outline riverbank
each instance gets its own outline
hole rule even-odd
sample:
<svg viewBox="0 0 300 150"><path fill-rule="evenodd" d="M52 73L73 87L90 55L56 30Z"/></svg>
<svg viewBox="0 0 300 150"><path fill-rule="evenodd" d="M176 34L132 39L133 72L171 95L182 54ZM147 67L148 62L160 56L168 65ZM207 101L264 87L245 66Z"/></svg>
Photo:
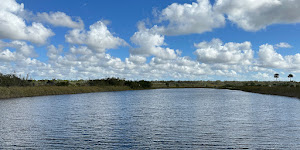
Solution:
<svg viewBox="0 0 300 150"><path fill-rule="evenodd" d="M89 93L102 92L117 91L136 90L138 89L133 89L127 86L101 86L103 87L97 86L81 86L77 87L67 86L40 86L38 87L0 87L0 99L18 98L25 97L43 96L52 95L74 94ZM222 89L239 90L243 91L248 92L263 94L283 96L299 98L300 100L300 87L277 87L255 86L250 86L228 87L192 87L189 86L185 87L160 87L150 88L152 89L175 88L211 88Z"/></svg>
<svg viewBox="0 0 300 150"><path fill-rule="evenodd" d="M0 99L14 98L25 97L42 96L51 95L74 94L87 93L99 92L116 91L135 90L150 89L152 85L150 81L146 81L142 80L138 81L134 81L117 78L111 78L88 80L58 80L54 79L50 80L30 80L18 77L15 75L4 75L0 73Z"/></svg>
<svg viewBox="0 0 300 150"><path fill-rule="evenodd" d="M242 91L256 93L262 94L275 95L281 96L292 97L300 99L300 87L273 87L255 86L243 86L241 87L236 87L224 88L227 89L240 90Z"/></svg>
<svg viewBox="0 0 300 150"><path fill-rule="evenodd" d="M97 86L80 86L76 87L68 86L48 86L28 87L23 87L19 86L21 87L0 87L0 99L16 98L25 97L43 96L50 95L54 95L71 94L90 93L99 92L118 91L119 91L134 90L129 87L125 86L105 86L101 87Z"/></svg>
<svg viewBox="0 0 300 150"><path fill-rule="evenodd" d="M209 88L222 89L239 90L243 91L248 92L263 94L274 95L292 97L299 98L300 100L300 84L299 82L277 81L153 81L152 83L152 87L155 88Z"/></svg>

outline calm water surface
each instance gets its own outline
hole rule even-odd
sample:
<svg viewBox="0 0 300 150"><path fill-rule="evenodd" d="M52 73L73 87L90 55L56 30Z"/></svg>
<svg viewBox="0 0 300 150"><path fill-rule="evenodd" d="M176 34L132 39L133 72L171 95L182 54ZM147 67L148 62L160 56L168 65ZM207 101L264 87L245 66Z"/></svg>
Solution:
<svg viewBox="0 0 300 150"><path fill-rule="evenodd" d="M72 95L50 96L4 100L0 100L0 149L18 148L57 149L91 148L96 149L300 149L300 103L298 99L249 93L237 91L210 89L159 89L154 90L111 92Z"/></svg>

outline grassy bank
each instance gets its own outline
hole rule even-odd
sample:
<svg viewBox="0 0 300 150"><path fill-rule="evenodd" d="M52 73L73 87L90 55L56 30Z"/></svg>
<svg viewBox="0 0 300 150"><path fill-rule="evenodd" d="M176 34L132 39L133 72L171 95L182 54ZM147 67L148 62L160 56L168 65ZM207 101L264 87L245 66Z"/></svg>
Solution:
<svg viewBox="0 0 300 150"><path fill-rule="evenodd" d="M283 96L299 98L300 100L300 87L279 87L281 86L276 87L272 87L254 86L243 86L241 87L236 87L228 88L226 89L231 89L240 90L248 92L264 94L272 95L276 95Z"/></svg>
<svg viewBox="0 0 300 150"><path fill-rule="evenodd" d="M80 86L76 87L70 86L47 86L29 87L16 86L12 87L0 87L0 99L14 98L27 97L39 96L52 95L73 94L86 93L102 92L111 91L115 91L136 90L126 86L101 86L103 87L97 86ZM300 99L300 87L284 87L280 86L274 87L260 86L239 86L235 87L229 86L231 87L199 87L202 88L218 88L225 89L238 90L255 93L274 95L293 97L298 98ZM181 86L179 87L156 87L156 89L163 88L200 88L198 87L185 86Z"/></svg>
<svg viewBox="0 0 300 150"><path fill-rule="evenodd" d="M113 91L136 90L146 89L150 89L152 85L151 82L142 80L138 81L134 81L117 78L111 78L88 80L59 80L55 79L49 80L36 80L28 79L28 77L24 78L19 77L14 74L9 74L5 75L0 73L0 99L8 98L31 97L36 96L53 95L70 94L89 93L96 92Z"/></svg>
<svg viewBox="0 0 300 150"><path fill-rule="evenodd" d="M29 87L23 87L19 86L21 87L0 87L0 99L12 98L27 97L40 96L49 95L53 95L72 94L86 93L99 92L112 91L116 91L133 90L129 87L125 86L105 86L101 87L97 86L81 86L77 87L67 86L49 86Z"/></svg>
<svg viewBox="0 0 300 150"><path fill-rule="evenodd" d="M31 80L25 79L20 78L15 75L4 75L0 73L0 99L8 98L29 97L35 96L54 95L69 94L90 93L94 92L115 91L133 90L142 89L150 89L173 88L211 88L232 89L264 94L278 95L282 96L295 97L300 98L300 82L289 82L283 81L279 82L275 81L209 81L146 81L142 80L138 81L133 81L117 78L112 78L89 80Z"/></svg>
<svg viewBox="0 0 300 150"><path fill-rule="evenodd" d="M274 81L155 81L153 82L152 83L152 87L155 88L208 88L227 89L238 90L255 93L274 95L284 96L291 97L299 98L300 100L300 83L298 82L288 82L284 81L280 82Z"/></svg>

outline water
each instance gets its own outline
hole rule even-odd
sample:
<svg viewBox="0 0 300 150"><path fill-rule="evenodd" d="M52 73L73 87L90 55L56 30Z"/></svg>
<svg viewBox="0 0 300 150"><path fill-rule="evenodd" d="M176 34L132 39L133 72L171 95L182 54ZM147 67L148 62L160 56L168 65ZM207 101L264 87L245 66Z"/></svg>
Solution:
<svg viewBox="0 0 300 150"><path fill-rule="evenodd" d="M45 96L41 97L0 100L0 149L20 149L24 148L45 149L77 149L81 148L102 149L300 149L300 100L292 98L264 95L228 90L206 89L159 89L153 90L114 92L109 92L86 94L51 96Z"/></svg>

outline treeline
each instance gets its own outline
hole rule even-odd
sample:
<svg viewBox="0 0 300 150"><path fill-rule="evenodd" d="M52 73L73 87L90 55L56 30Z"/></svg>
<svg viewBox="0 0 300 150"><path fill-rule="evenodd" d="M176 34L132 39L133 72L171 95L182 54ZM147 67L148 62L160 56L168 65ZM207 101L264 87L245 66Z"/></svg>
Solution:
<svg viewBox="0 0 300 150"><path fill-rule="evenodd" d="M230 88L247 86L276 87L300 87L300 82L290 81L222 81L218 80L216 81L151 81L152 85L152 88Z"/></svg>
<svg viewBox="0 0 300 150"><path fill-rule="evenodd" d="M131 88L132 89L147 89L152 87L152 83L148 81L140 80L142 81L133 81L117 78L110 78L91 80L55 80L57 79L49 80L28 80L24 78L17 77L16 75L12 75L10 74L4 75L0 73L0 86L4 87L17 86L101 86L99 87L106 86L126 86Z"/></svg>
<svg viewBox="0 0 300 150"><path fill-rule="evenodd" d="M142 81L130 81L122 79L116 78L107 78L105 79L89 80L88 81L88 85L93 86L127 86L133 89L138 89L140 88L145 89L150 88L152 87L152 83L148 81L140 80Z"/></svg>
<svg viewBox="0 0 300 150"><path fill-rule="evenodd" d="M22 79L18 77L15 75L8 74L6 75L0 73L0 86L8 86L6 87L13 86L28 86L29 84L28 80Z"/></svg>

